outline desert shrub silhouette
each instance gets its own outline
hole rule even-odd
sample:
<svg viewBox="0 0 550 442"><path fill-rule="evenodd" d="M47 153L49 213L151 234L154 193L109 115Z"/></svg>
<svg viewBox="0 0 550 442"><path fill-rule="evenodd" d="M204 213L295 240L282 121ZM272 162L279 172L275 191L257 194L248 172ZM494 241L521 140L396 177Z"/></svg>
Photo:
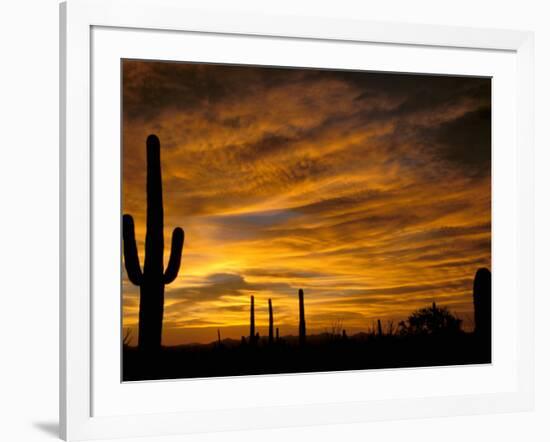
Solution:
<svg viewBox="0 0 550 442"><path fill-rule="evenodd" d="M154 135L150 135L147 139L146 145L147 153L147 169L146 188L147 206L146 221L145 256L143 270L141 270L136 243L133 217L128 214L123 215L123 250L125 267L129 280L140 288L138 348L141 350L152 351L160 349L162 338L162 328L164 308L164 293L165 285L174 281L177 277L181 262L181 257L184 240L184 231L178 227L173 230L170 256L166 272L164 268L163 201L162 192L162 183L159 139Z"/></svg>
<svg viewBox="0 0 550 442"><path fill-rule="evenodd" d="M431 307L422 308L412 313L406 321L400 322L399 326L401 334L415 335L428 334L434 335L437 334L444 334L457 333L461 331L461 327L462 321L450 313L446 307L437 307L434 301Z"/></svg>

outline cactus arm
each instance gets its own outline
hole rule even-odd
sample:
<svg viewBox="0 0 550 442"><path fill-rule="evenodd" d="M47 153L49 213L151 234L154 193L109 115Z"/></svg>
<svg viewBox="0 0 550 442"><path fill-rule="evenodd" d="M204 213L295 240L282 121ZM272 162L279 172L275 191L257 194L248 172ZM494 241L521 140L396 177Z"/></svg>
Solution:
<svg viewBox="0 0 550 442"><path fill-rule="evenodd" d="M179 227L174 230L172 236L171 251L169 260L167 268L164 274L164 283L169 284L174 281L178 274L181 262L181 258L183 245L184 241L184 231Z"/></svg>
<svg viewBox="0 0 550 442"><path fill-rule="evenodd" d="M125 266L128 277L131 282L136 285L141 285L143 275L140 266L136 243L135 239L134 222L132 216L125 214L123 217L123 250Z"/></svg>

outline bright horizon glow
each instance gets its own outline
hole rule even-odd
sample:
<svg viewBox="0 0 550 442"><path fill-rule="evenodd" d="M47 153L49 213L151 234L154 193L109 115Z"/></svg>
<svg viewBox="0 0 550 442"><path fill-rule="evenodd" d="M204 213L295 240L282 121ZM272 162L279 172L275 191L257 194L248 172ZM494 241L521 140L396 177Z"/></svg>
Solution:
<svg viewBox="0 0 550 442"><path fill-rule="evenodd" d="M272 298L276 325L282 335L298 335L298 288L304 288L307 334L318 334L340 323L349 335L372 328L376 320L396 325L414 310L435 302L459 316L468 330L473 319L472 282L478 267L491 267L490 79L157 62L123 61L123 212L134 216L139 256L143 264L145 229L145 140L151 132L160 138L163 184L165 239L165 264L168 258L171 233L177 225L186 230L181 269L175 282L165 288L163 345L216 341L218 328L223 338L239 339L248 334L250 295L255 295L257 329L263 337L267 334L267 299ZM123 327L132 329L132 343L136 344L139 288L131 284L123 271Z"/></svg>

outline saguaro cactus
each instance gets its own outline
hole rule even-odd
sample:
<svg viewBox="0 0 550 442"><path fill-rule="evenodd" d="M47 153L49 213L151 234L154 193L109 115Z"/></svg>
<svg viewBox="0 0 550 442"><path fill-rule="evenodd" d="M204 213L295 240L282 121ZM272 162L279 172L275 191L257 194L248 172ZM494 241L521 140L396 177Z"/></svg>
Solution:
<svg viewBox="0 0 550 442"><path fill-rule="evenodd" d="M304 293L302 289L299 289L299 341L300 345L301 345L305 344L306 334L305 314L304 309Z"/></svg>
<svg viewBox="0 0 550 442"><path fill-rule="evenodd" d="M125 214L123 218L123 249L125 266L129 280L140 288L139 325L138 347L142 350L158 350L161 345L164 302L164 286L174 281L179 271L184 240L184 231L178 227L173 230L170 256L166 270L164 271L163 201L162 192L162 183L159 139L154 135L150 135L147 139L147 177L146 190L147 202L145 252L143 271L141 269L136 244L133 219L131 215Z"/></svg>
<svg viewBox="0 0 550 442"><path fill-rule="evenodd" d="M249 341L251 344L254 343L255 339L255 322L254 301L254 297L253 294L250 298L250 303L251 301L250 308L250 332Z"/></svg>
<svg viewBox="0 0 550 442"><path fill-rule="evenodd" d="M269 336L268 340L269 344L272 344L274 339L273 332L273 315L272 300L270 299L268 300L269 316Z"/></svg>
<svg viewBox="0 0 550 442"><path fill-rule="evenodd" d="M477 270L474 280L473 287L474 317L475 321L475 331L476 335L490 338L491 328L491 272L486 268L481 268Z"/></svg>

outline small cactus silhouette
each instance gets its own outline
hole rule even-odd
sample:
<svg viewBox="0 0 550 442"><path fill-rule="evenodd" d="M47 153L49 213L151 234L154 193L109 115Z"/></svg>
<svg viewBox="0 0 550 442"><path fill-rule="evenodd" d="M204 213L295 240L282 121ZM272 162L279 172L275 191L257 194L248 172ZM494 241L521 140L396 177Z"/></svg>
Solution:
<svg viewBox="0 0 550 442"><path fill-rule="evenodd" d="M277 326L276 331L276 341L279 341L280 338L279 333L279 329Z"/></svg>
<svg viewBox="0 0 550 442"><path fill-rule="evenodd" d="M274 339L273 332L273 315L272 300L270 299L268 300L269 318L269 336L268 340L269 344L272 344Z"/></svg>
<svg viewBox="0 0 550 442"><path fill-rule="evenodd" d="M490 337L491 329L491 272L486 268L481 268L477 270L474 280L473 287L474 317L475 323L475 333L479 336Z"/></svg>
<svg viewBox="0 0 550 442"><path fill-rule="evenodd" d="M254 298L253 294L250 298L250 328L249 341L251 344L254 343L255 339L255 321L254 302Z"/></svg>
<svg viewBox="0 0 550 442"><path fill-rule="evenodd" d="M132 216L128 214L123 215L123 250L125 267L129 280L140 288L139 324L138 347L142 350L156 350L160 348L162 339L162 327L164 307L164 293L165 285L169 284L175 280L179 271L184 240L184 231L178 227L173 230L170 256L167 268L164 271L164 239L162 183L159 139L154 135L150 135L147 139L147 181L146 185L147 207L145 249L145 258L142 272L140 265L135 238L134 223Z"/></svg>
<svg viewBox="0 0 550 442"><path fill-rule="evenodd" d="M304 308L304 293L302 289L299 289L299 341L300 345L305 345L306 333L305 315Z"/></svg>
<svg viewBox="0 0 550 442"><path fill-rule="evenodd" d="M379 318L377 321L377 325L378 335L381 336L383 335L383 332L381 322Z"/></svg>

